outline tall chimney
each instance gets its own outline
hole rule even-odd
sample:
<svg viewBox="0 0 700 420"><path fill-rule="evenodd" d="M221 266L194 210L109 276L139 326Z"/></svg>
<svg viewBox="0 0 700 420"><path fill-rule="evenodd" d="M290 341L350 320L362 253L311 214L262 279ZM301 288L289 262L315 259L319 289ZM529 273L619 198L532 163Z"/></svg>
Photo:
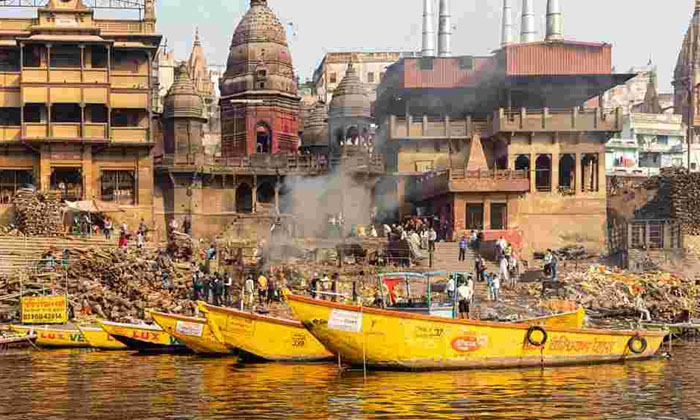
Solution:
<svg viewBox="0 0 700 420"><path fill-rule="evenodd" d="M521 42L525 43L532 42L536 42L535 18L533 0L523 0L522 13L521 36Z"/></svg>
<svg viewBox="0 0 700 420"><path fill-rule="evenodd" d="M451 56L451 29L449 0L440 0L439 21L438 50L438 57L447 57Z"/></svg>
<svg viewBox="0 0 700 420"><path fill-rule="evenodd" d="M435 47L435 17L433 5L435 0L424 0L423 28L422 49L422 56L427 57L434 57L436 52Z"/></svg>
<svg viewBox="0 0 700 420"><path fill-rule="evenodd" d="M513 30L512 7L512 0L503 0L502 32L502 46L510 44L514 42Z"/></svg>
<svg viewBox="0 0 700 420"><path fill-rule="evenodd" d="M546 21L547 31L545 41L558 41L563 40L563 27L562 14L559 0L548 0L547 7L547 16Z"/></svg>

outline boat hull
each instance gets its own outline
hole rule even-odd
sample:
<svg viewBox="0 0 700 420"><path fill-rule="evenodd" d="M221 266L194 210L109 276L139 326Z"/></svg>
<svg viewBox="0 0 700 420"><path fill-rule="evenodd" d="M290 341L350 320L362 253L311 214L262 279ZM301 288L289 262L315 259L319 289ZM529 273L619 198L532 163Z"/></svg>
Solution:
<svg viewBox="0 0 700 420"><path fill-rule="evenodd" d="M306 330L300 322L263 316L231 309L218 307L199 302L200 311L205 314L208 324L217 338L231 348L239 349L254 356L268 361L299 362L330 360L334 357L323 345Z"/></svg>
<svg viewBox="0 0 700 420"><path fill-rule="evenodd" d="M18 325L11 325L11 330L18 333L27 334L36 334L36 345L40 347L59 348L89 348L90 346L80 331L75 328L62 328L38 326Z"/></svg>
<svg viewBox="0 0 700 420"><path fill-rule="evenodd" d="M196 353L204 355L233 355L233 350L217 339L208 325L206 319L202 318L195 318L157 312L150 312L151 315L156 323L166 332L184 344L189 348Z"/></svg>
<svg viewBox="0 0 700 420"><path fill-rule="evenodd" d="M164 353L185 352L189 351L185 345L161 329L160 327L143 325L117 323L105 321L98 321L98 323L109 335L129 348L140 352L157 353Z"/></svg>
<svg viewBox="0 0 700 420"><path fill-rule="evenodd" d="M78 326L79 329L90 346L90 347L101 350L125 350L129 347L117 340L109 334L102 328L98 326Z"/></svg>
<svg viewBox="0 0 700 420"><path fill-rule="evenodd" d="M37 338L37 334L17 334L8 336L0 335L0 350L13 349L25 348L33 346Z"/></svg>
<svg viewBox="0 0 700 420"><path fill-rule="evenodd" d="M505 324L476 321L446 319L349 306L295 296L289 296L289 303L295 314L316 338L330 350L339 354L343 362L380 369L426 370L513 367L584 364L646 358L653 356L660 346L665 333L609 331L536 327L526 324ZM630 351L630 340L646 340L646 348L638 354ZM545 330L547 339L540 347L528 341L528 336L538 345L545 336L537 328ZM635 341L635 350L640 350L639 342Z"/></svg>

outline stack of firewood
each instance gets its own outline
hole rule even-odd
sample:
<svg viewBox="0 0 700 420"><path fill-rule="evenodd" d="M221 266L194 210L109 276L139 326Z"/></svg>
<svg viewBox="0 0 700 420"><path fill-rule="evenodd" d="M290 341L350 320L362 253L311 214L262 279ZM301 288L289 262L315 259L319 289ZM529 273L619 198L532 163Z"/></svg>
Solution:
<svg viewBox="0 0 700 420"><path fill-rule="evenodd" d="M67 292L70 304L77 317L94 315L104 319L123 321L135 318L144 319L146 309L154 309L174 313L190 313L193 308L190 291L191 272L188 264L173 263L168 256L155 250L119 249L70 249L67 269L62 267L41 269L35 272L18 273L9 278L0 279L0 289L6 295L16 294L20 289L19 276L22 276L22 286L25 292L29 290L39 291L52 289L59 293Z"/></svg>
<svg viewBox="0 0 700 420"><path fill-rule="evenodd" d="M691 235L700 235L700 205L700 173L692 173L684 168L663 169L661 176L668 180L670 188L670 196L671 214L673 218L681 222L685 233Z"/></svg>
<svg viewBox="0 0 700 420"><path fill-rule="evenodd" d="M13 199L13 204L16 224L18 229L24 234L28 236L38 236L51 237L63 235L66 231L63 222L63 213L64 205L58 192L37 192L27 189L22 189L17 192Z"/></svg>
<svg viewBox="0 0 700 420"><path fill-rule="evenodd" d="M186 261L191 259L197 251L197 244L189 235L175 231L170 234L168 248L168 252L176 261Z"/></svg>

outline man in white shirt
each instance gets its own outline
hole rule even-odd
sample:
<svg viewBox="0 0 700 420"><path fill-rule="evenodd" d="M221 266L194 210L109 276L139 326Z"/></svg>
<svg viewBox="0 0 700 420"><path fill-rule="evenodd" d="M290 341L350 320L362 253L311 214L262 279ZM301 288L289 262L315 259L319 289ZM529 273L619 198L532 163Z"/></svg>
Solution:
<svg viewBox="0 0 700 420"><path fill-rule="evenodd" d="M437 233L434 228L431 227L430 231L429 232L429 251L435 251L435 243L437 239Z"/></svg>
<svg viewBox="0 0 700 420"><path fill-rule="evenodd" d="M465 283L462 283L457 289L457 295L459 303L459 319L469 319L470 305L473 293L472 289Z"/></svg>
<svg viewBox="0 0 700 420"><path fill-rule="evenodd" d="M446 288L447 296L449 301L452 302L454 298L455 290L455 282L454 277L450 276Z"/></svg>

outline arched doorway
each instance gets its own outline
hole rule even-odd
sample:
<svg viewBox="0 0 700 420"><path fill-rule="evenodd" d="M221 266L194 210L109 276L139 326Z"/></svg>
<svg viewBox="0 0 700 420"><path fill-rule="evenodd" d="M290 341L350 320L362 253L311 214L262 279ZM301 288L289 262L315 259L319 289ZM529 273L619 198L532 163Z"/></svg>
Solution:
<svg viewBox="0 0 700 420"><path fill-rule="evenodd" d="M575 178L576 168L575 155L569 154L561 155L559 163L559 189L563 191L575 191Z"/></svg>
<svg viewBox="0 0 700 420"><path fill-rule="evenodd" d="M256 126L256 153L261 154L268 154L272 152L272 133L270 127L264 122L259 122Z"/></svg>
<svg viewBox="0 0 700 420"><path fill-rule="evenodd" d="M242 184L237 188L236 193L236 213L252 213L253 209L252 190L247 184Z"/></svg>
<svg viewBox="0 0 700 420"><path fill-rule="evenodd" d="M536 167L536 187L538 191L547 192L551 191L551 172L552 168L550 155L543 154L538 156L535 163Z"/></svg>
<svg viewBox="0 0 700 420"><path fill-rule="evenodd" d="M350 146L359 144L359 140L360 132L357 126L351 126L346 130L345 137L345 144Z"/></svg>

